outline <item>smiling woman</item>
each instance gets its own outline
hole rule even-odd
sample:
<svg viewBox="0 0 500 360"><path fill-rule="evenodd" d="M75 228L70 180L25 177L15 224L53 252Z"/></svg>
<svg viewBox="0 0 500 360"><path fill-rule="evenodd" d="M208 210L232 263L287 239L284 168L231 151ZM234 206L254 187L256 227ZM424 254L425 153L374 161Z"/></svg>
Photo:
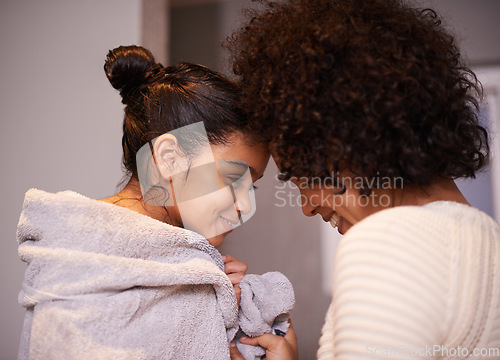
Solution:
<svg viewBox="0 0 500 360"><path fill-rule="evenodd" d="M456 178L473 178L486 165L489 154L488 134L476 116L483 88L463 59L459 48L438 14L431 9L420 9L400 0L286 0L265 2L266 9L252 13L250 20L231 36L228 44L233 56L233 69L242 87L242 107L269 142L282 179L294 182L300 191L304 216L319 216L344 234L336 252L332 280L332 301L326 317L317 358L324 359L358 359L381 355L376 349L466 348L471 355L475 347L498 349L500 345L500 226L490 216L471 206L455 184ZM296 356L290 338L264 336L249 340L248 344L259 344L267 348L269 358L292 359ZM433 352L428 358L457 358Z"/></svg>

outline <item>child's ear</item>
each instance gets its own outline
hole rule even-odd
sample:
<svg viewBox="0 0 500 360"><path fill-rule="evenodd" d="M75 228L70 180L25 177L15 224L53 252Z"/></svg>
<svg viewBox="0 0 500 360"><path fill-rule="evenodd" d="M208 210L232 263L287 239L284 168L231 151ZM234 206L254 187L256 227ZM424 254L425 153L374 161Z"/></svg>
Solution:
<svg viewBox="0 0 500 360"><path fill-rule="evenodd" d="M178 161L179 153L177 138L174 135L166 133L158 137L154 143L154 155L156 164L159 171L162 176L166 179L170 177L174 174L174 170Z"/></svg>

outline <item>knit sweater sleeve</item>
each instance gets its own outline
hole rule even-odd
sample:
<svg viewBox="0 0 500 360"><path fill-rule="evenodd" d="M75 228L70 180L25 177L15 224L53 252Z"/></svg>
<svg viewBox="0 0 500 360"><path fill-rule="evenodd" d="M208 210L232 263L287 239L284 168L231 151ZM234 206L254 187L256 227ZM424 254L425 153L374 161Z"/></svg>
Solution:
<svg viewBox="0 0 500 360"><path fill-rule="evenodd" d="M339 243L335 259L333 279L333 295L320 342L319 359L414 358L432 359L432 345L442 343L443 329L448 321L447 308L450 290L450 266L449 247L446 241L436 241L436 239L446 239L446 230L427 221L424 212L410 208L406 210L401 208L396 211L388 210L374 214L351 228Z"/></svg>

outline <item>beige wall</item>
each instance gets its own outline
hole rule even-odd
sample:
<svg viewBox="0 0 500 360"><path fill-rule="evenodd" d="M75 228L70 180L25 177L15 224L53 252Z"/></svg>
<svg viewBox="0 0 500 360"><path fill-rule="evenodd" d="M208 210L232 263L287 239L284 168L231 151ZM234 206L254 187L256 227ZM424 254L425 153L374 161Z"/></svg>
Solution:
<svg viewBox="0 0 500 360"><path fill-rule="evenodd" d="M436 10L445 17L447 23L456 35L467 58L475 66L500 64L500 33L498 25L498 19L500 16L500 1L496 0L412 0L416 3L431 7Z"/></svg>
<svg viewBox="0 0 500 360"><path fill-rule="evenodd" d="M140 21L141 9L139 0L95 0L77 1L55 0L1 0L0 5L0 144L1 179L0 256L0 360L16 359L24 311L16 301L26 266L18 259L15 233L25 191L32 187L53 191L72 189L91 197L102 197L113 193L120 179L122 106L119 95L108 83L103 70L104 61L108 50L118 45L136 43L140 40Z"/></svg>

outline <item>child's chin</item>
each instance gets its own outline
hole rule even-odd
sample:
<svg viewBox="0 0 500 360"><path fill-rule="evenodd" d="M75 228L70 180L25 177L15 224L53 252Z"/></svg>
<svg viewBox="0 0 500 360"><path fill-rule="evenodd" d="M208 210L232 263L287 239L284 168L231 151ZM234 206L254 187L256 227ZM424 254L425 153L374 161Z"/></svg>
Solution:
<svg viewBox="0 0 500 360"><path fill-rule="evenodd" d="M227 233L222 234L209 238L207 238L208 242L215 247L221 246L223 244L225 237L229 232Z"/></svg>

